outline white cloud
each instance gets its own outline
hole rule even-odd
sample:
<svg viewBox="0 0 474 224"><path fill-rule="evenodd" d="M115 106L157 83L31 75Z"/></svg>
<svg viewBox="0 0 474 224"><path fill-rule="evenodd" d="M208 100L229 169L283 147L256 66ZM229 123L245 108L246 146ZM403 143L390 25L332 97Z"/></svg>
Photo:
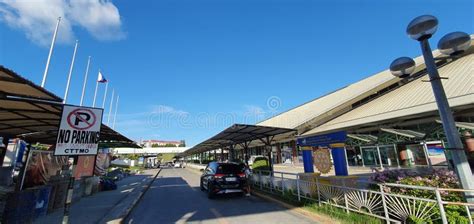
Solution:
<svg viewBox="0 0 474 224"><path fill-rule="evenodd" d="M176 109L170 106L164 105L155 105L157 106L153 106L153 108L152 113L159 114L163 114L180 115L185 115L189 114L188 112Z"/></svg>
<svg viewBox="0 0 474 224"><path fill-rule="evenodd" d="M244 106L245 110L244 115L257 116L261 116L265 115L266 112L265 111L262 107L253 105L246 105Z"/></svg>
<svg viewBox="0 0 474 224"><path fill-rule="evenodd" d="M62 17L58 34L57 41L61 43L71 43L75 38L73 27L85 28L93 37L99 40L118 40L123 38L124 34L121 28L122 23L118 9L113 3L107 0L0 0L0 21L2 21L11 27L17 29L24 31L28 39L42 46L49 46L58 17Z"/></svg>

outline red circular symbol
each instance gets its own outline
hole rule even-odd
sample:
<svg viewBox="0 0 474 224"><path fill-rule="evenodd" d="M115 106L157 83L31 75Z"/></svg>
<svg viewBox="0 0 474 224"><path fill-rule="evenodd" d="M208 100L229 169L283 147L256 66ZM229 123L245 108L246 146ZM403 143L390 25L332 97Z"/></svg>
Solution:
<svg viewBox="0 0 474 224"><path fill-rule="evenodd" d="M95 124L96 120L96 116L92 110L86 109L75 109L68 114L67 119L68 124L73 128L79 130L83 130L87 129L91 127Z"/></svg>

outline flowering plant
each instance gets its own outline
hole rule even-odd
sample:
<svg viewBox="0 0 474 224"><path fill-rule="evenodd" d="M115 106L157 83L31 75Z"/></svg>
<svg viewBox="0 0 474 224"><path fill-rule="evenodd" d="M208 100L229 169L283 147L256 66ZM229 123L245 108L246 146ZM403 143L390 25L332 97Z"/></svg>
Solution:
<svg viewBox="0 0 474 224"><path fill-rule="evenodd" d="M390 170L374 173L370 180L377 183L392 183L408 185L423 186L441 188L460 188L459 182L457 177L453 171L446 169L433 169L426 172L418 172L411 170ZM416 189L401 187L384 186L383 191L397 194L408 195L421 198L436 199L435 191L431 190ZM467 214L465 209L463 206L451 205L446 205L445 209L448 220L458 220L454 223L469 223L468 219L464 218ZM440 191L443 201L461 202L465 201L462 193L450 191ZM429 220L425 220L426 223Z"/></svg>

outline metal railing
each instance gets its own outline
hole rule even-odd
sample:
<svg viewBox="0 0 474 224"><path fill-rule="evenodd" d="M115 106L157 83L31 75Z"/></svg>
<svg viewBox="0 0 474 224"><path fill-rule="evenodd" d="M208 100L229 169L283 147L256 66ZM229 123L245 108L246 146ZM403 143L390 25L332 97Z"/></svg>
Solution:
<svg viewBox="0 0 474 224"><path fill-rule="evenodd" d="M474 224L471 213L474 209L474 204L461 201L453 201L448 198L443 198L442 194L447 194L447 192L474 192L474 190L452 189L387 183L381 184L349 177L339 178L322 177L310 174L300 174L281 172L259 171L254 171L251 177L251 182L254 188L274 194L289 195L296 200L317 203L320 205L325 204L343 209L347 212L356 212L385 220L388 223L405 223L408 219L429 220L445 224L449 221L446 214L446 206L458 206L464 209L470 224ZM429 192L430 197L424 197L392 192L388 189L403 189L414 190L421 192Z"/></svg>

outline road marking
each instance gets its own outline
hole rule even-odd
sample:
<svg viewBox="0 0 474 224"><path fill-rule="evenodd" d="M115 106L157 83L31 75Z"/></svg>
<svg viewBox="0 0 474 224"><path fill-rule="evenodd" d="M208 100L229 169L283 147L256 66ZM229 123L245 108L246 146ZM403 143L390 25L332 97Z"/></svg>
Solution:
<svg viewBox="0 0 474 224"><path fill-rule="evenodd" d="M160 188L171 187L184 187L189 185L187 184L170 184L166 185L161 185L157 186Z"/></svg>
<svg viewBox="0 0 474 224"><path fill-rule="evenodd" d="M223 224L229 224L229 222L224 218L222 214L218 212L215 208L210 208L210 211L216 216L218 223Z"/></svg>
<svg viewBox="0 0 474 224"><path fill-rule="evenodd" d="M177 219L176 224L185 224L188 220L190 218L197 212L195 211L193 212L189 212L187 213L182 217L178 220Z"/></svg>

